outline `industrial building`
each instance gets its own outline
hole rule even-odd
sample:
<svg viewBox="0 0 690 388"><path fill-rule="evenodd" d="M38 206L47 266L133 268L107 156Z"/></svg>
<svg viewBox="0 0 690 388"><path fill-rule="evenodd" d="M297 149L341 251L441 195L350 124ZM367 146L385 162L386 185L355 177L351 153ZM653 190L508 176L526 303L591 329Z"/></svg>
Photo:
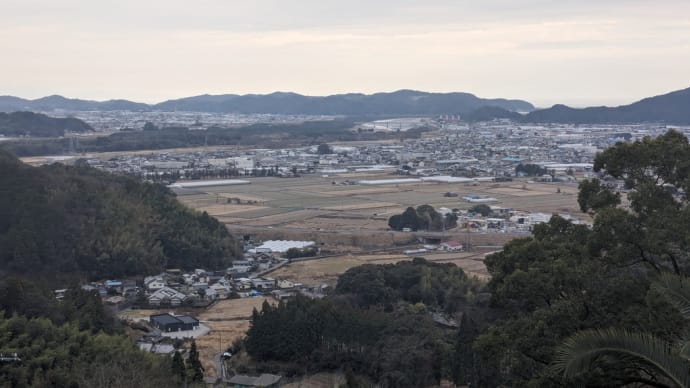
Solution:
<svg viewBox="0 0 690 388"><path fill-rule="evenodd" d="M195 318L188 316L174 316L165 312L164 314L150 315L150 324L154 327L165 333L180 331L184 331L193 330L199 327L199 321Z"/></svg>

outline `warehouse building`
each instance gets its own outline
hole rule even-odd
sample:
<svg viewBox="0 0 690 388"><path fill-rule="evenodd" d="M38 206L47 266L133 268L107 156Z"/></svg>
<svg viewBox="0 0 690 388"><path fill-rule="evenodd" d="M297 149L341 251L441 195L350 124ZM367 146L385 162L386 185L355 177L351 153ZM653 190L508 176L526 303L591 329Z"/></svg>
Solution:
<svg viewBox="0 0 690 388"><path fill-rule="evenodd" d="M165 333L171 332L193 330L199 327L199 321L195 318L188 316L176 316L166 313L164 314L150 315L150 324L154 327Z"/></svg>

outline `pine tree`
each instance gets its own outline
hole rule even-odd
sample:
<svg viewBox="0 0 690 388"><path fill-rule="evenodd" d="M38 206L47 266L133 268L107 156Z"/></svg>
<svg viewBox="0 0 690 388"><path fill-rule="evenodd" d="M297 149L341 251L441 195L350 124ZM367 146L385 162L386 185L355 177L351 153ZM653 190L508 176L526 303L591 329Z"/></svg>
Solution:
<svg viewBox="0 0 690 388"><path fill-rule="evenodd" d="M179 377L181 381L185 382L186 378L186 371L183 359L179 351L175 351L175 353L172 359L172 363L171 367L173 375Z"/></svg>
<svg viewBox="0 0 690 388"><path fill-rule="evenodd" d="M192 341L189 356L187 363L188 376L190 376L192 382L198 382L203 380L203 368L200 362L198 353L195 341Z"/></svg>

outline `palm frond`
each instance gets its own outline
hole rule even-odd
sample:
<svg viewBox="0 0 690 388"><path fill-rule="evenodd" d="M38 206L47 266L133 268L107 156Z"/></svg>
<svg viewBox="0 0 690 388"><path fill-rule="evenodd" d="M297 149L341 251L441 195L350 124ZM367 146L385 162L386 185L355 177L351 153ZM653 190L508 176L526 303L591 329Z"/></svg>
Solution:
<svg viewBox="0 0 690 388"><path fill-rule="evenodd" d="M673 306L677 308L682 315L686 320L690 320L690 278L678 276L670 273L662 273L656 281L652 283L652 288L662 294Z"/></svg>
<svg viewBox="0 0 690 388"><path fill-rule="evenodd" d="M690 342L685 341L681 343L681 346L678 352L679 357L680 356L687 360L686 361L690 362Z"/></svg>
<svg viewBox="0 0 690 388"><path fill-rule="evenodd" d="M558 373L562 373L566 379L578 375L590 369L600 357L607 355L619 355L627 359L635 359L647 364L678 386L684 388L690 386L690 369L687 361L678 355L677 348L668 342L646 333L638 333L614 329L605 330L588 330L577 333L569 338L557 349L553 368Z"/></svg>

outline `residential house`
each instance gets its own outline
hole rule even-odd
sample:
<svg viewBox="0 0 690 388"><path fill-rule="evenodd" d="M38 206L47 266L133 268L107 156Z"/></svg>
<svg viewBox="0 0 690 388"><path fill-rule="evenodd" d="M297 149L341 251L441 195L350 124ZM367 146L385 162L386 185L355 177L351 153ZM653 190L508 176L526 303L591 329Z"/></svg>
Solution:
<svg viewBox="0 0 690 388"><path fill-rule="evenodd" d="M242 274L247 273L252 271L255 267L254 263L246 260L238 260L234 261L232 267L228 268L227 271L228 274Z"/></svg>
<svg viewBox="0 0 690 388"><path fill-rule="evenodd" d="M203 294L202 299L211 301L214 300L218 299L218 295L215 289L207 286L206 287L197 289L198 290L203 290Z"/></svg>
<svg viewBox="0 0 690 388"><path fill-rule="evenodd" d="M245 278L238 278L240 279L236 279L233 286L236 290L241 291L251 290L252 286L253 286L252 283L251 279Z"/></svg>
<svg viewBox="0 0 690 388"><path fill-rule="evenodd" d="M295 287L295 284L292 282L288 280L284 279L278 279L276 282L277 287L281 289L290 289Z"/></svg>
<svg viewBox="0 0 690 388"><path fill-rule="evenodd" d="M463 247L463 246L460 242L456 241L449 241L442 243L440 246L442 250L447 251L462 251Z"/></svg>
<svg viewBox="0 0 690 388"><path fill-rule="evenodd" d="M164 287L156 291L152 294L147 297L149 304L157 306L163 304L169 304L175 306L179 305L187 299L186 295L173 289L168 287Z"/></svg>
<svg viewBox="0 0 690 388"><path fill-rule="evenodd" d="M146 277L144 280L144 285L146 289L150 291L154 291L162 289L166 287L166 283L163 278L162 276L158 275L159 276L154 276Z"/></svg>
<svg viewBox="0 0 690 388"><path fill-rule="evenodd" d="M105 288L109 290L113 290L118 293L122 293L122 288L123 284L121 281L115 280L106 280L104 283Z"/></svg>
<svg viewBox="0 0 690 388"><path fill-rule="evenodd" d="M275 288L275 279L271 278L255 278L250 280L253 287L254 288L258 290L270 290L274 288Z"/></svg>
<svg viewBox="0 0 690 388"><path fill-rule="evenodd" d="M216 283L208 287L211 289L216 293L218 299L224 299L228 298L228 297L231 292L231 291L230 287L224 284L220 283Z"/></svg>
<svg viewBox="0 0 690 388"><path fill-rule="evenodd" d="M122 284L122 294L126 296L129 295L134 295L138 292L138 288L135 281L123 281Z"/></svg>
<svg viewBox="0 0 690 388"><path fill-rule="evenodd" d="M297 294L298 292L294 290L288 290L290 291L282 290L275 290L271 292L271 294L277 301L285 301L294 298Z"/></svg>

